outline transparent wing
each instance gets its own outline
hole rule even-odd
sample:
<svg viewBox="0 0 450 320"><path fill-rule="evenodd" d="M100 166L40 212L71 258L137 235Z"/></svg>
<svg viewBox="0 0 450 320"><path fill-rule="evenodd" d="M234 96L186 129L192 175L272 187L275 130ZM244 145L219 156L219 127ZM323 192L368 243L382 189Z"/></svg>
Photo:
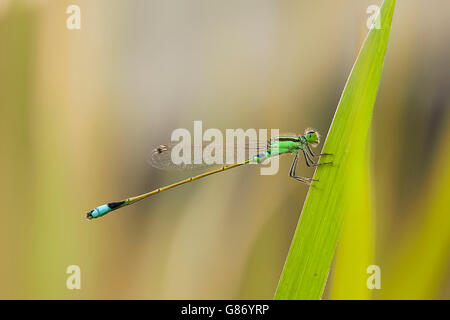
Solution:
<svg viewBox="0 0 450 320"><path fill-rule="evenodd" d="M234 145L219 144L214 142L206 142L201 145L188 145L181 143L172 143L156 147L150 154L148 161L153 167L164 170L171 169L186 170L200 168L213 165L222 165L227 163L227 159L233 159L233 163L254 157L259 154L263 154L267 150L268 142L248 141L244 143L238 143L235 141Z"/></svg>

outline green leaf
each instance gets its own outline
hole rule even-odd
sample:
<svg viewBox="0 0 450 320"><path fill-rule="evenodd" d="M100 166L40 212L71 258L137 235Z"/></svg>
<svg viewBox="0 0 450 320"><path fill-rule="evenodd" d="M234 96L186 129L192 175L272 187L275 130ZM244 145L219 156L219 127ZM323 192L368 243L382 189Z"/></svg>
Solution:
<svg viewBox="0 0 450 320"><path fill-rule="evenodd" d="M323 153L332 153L333 156L322 157L321 162L333 161L333 165L325 165L318 168L315 174L315 179L321 180L312 184L306 199L301 216L279 283L275 296L276 299L320 299L322 295L347 211L352 209L352 199L361 195L367 188L359 188L367 183L361 177L359 168L367 166L366 146L373 110L382 70L395 4L395 0L385 0L380 10L380 29L374 28L370 30L352 70L344 90L323 148Z"/></svg>
<svg viewBox="0 0 450 320"><path fill-rule="evenodd" d="M345 214L345 219L343 229L339 241L334 260L332 277L328 280L328 284L331 280L331 290L328 290L327 298L334 299L371 299L373 290L368 289L367 284L368 275L367 270L368 266L372 265L375 257L374 234L374 214L371 177L371 172L369 163L371 143L368 142L365 162L366 166L359 165L353 168L359 176L357 182L359 186L357 196L353 197L352 204L349 209Z"/></svg>

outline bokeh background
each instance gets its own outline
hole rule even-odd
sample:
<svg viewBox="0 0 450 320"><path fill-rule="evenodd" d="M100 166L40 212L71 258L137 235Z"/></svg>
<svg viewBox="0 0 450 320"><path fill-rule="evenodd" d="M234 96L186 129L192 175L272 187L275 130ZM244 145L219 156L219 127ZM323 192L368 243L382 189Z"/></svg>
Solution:
<svg viewBox="0 0 450 320"><path fill-rule="evenodd" d="M241 168L158 195L99 220L86 221L85 212L103 203L126 198L190 176L192 172L162 172L148 165L147 156L156 145L169 142L171 132L177 128L193 129L193 120L202 120L205 128L278 128L283 132L302 132L309 125L326 134L347 78L366 33L367 6L382 3L377 0L302 1L248 0L217 1L197 0L140 1L111 0L0 0L0 160L2 201L0 231L0 299L228 299L272 299L307 192L307 187L288 178L290 157L282 158L278 175L261 177L257 167ZM450 30L448 22L449 0L398 0L373 120L370 147L370 205L345 227L323 298L407 298L450 299L450 114ZM360 259L381 267L381 290L370 291L365 287L366 269L354 272L351 261ZM73 3L81 7L81 30L66 29L66 8ZM75 264L81 267L81 290L66 289L66 267ZM309 176L314 172L303 167L298 173Z"/></svg>

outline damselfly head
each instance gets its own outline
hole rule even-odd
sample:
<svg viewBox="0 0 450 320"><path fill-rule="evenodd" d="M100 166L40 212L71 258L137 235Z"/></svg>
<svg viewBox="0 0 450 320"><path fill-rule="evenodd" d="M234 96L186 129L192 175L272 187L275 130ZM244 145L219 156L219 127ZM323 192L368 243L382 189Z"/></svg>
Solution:
<svg viewBox="0 0 450 320"><path fill-rule="evenodd" d="M305 132L304 136L308 143L312 145L313 147L317 146L320 142L320 136L318 132L316 130L308 128L308 129L305 130Z"/></svg>

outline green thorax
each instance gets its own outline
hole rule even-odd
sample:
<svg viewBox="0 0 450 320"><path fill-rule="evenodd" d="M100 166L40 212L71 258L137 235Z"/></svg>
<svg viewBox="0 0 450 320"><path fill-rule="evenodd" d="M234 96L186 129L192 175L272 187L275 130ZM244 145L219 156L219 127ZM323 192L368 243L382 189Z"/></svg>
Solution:
<svg viewBox="0 0 450 320"><path fill-rule="evenodd" d="M302 141L302 137L290 137L280 136L269 141L268 149L267 150L271 155L272 156L279 154L290 153L296 153L299 149L301 150L303 149L303 145L306 141Z"/></svg>

